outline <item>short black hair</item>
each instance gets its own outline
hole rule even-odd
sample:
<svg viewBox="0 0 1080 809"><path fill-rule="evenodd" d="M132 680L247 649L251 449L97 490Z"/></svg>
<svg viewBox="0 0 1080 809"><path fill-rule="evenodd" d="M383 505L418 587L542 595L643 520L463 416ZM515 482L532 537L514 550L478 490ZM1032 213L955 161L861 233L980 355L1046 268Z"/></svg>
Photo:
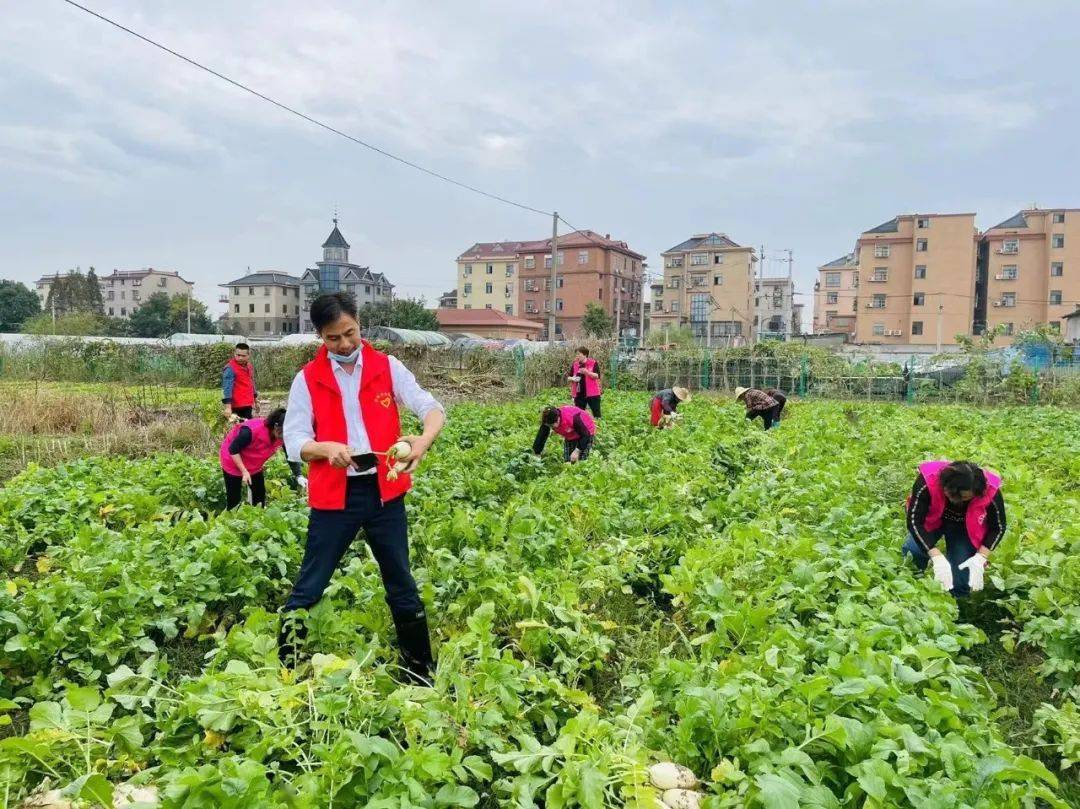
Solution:
<svg viewBox="0 0 1080 809"><path fill-rule="evenodd" d="M310 308L310 320L317 333L321 332L323 328L337 320L343 315L348 315L356 319L358 310L355 301L352 296L342 292L322 294L314 300Z"/></svg>
<svg viewBox="0 0 1080 809"><path fill-rule="evenodd" d="M242 342L235 345L235 349L244 350L250 350L250 346L246 343Z"/></svg>
<svg viewBox="0 0 1080 809"><path fill-rule="evenodd" d="M941 470L938 480L947 493L955 494L965 491L970 491L976 496L983 495L987 485L985 474L982 469L975 464L967 461L954 461Z"/></svg>
<svg viewBox="0 0 1080 809"><path fill-rule="evenodd" d="M559 407L550 406L543 409L542 414L542 424L550 426L557 424L561 415Z"/></svg>
<svg viewBox="0 0 1080 809"><path fill-rule="evenodd" d="M587 358L589 355L589 349L583 346L577 348L575 352L585 355Z"/></svg>
<svg viewBox="0 0 1080 809"><path fill-rule="evenodd" d="M282 429L286 413L286 408L280 407L275 409L266 417L265 422L266 428L270 431L277 429Z"/></svg>

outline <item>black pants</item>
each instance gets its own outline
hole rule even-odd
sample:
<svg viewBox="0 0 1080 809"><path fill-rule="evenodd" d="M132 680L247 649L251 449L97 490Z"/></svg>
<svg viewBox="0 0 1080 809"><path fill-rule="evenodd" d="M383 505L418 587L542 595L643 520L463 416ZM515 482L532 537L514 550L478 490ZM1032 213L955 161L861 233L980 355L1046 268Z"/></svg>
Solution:
<svg viewBox="0 0 1080 809"><path fill-rule="evenodd" d="M283 610L288 611L310 607L319 601L346 551L360 530L364 531L368 544L379 567L389 607L395 618L412 619L423 615L423 606L410 568L404 495L382 505L375 474L348 477L345 508L341 510L311 509L305 553L299 574Z"/></svg>
<svg viewBox="0 0 1080 809"><path fill-rule="evenodd" d="M563 454L564 462L570 463L571 455L575 449L580 450L579 460L582 461L586 459L590 452L594 437L590 435L586 435L574 440L564 440Z"/></svg>
<svg viewBox="0 0 1080 809"><path fill-rule="evenodd" d="M245 420L253 418L253 406L241 407L234 407L231 408L233 414L238 417Z"/></svg>
<svg viewBox="0 0 1080 809"><path fill-rule="evenodd" d="M583 411L587 407L592 413L595 419L601 418L601 396L594 396L588 397L582 394L574 398L574 405Z"/></svg>
<svg viewBox="0 0 1080 809"><path fill-rule="evenodd" d="M242 477L233 475L223 470L223 476L225 485L227 509L234 509L242 503ZM266 499L264 473L260 471L251 475L252 504L260 506L265 506Z"/></svg>

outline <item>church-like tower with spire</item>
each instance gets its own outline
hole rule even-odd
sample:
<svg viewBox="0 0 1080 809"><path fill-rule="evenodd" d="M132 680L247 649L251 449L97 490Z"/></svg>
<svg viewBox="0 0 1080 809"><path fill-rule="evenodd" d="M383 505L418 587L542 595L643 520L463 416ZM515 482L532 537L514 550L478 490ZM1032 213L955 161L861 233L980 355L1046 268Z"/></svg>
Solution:
<svg viewBox="0 0 1080 809"><path fill-rule="evenodd" d="M332 230L322 246L323 256L321 261L316 262L316 267L307 269L300 278L304 303L301 320L301 331L312 332L313 327L307 314L311 301L322 293L343 291L353 296L359 307L371 303L388 303L392 300L393 286L383 274L349 262L350 246L339 229L338 216L334 215Z"/></svg>

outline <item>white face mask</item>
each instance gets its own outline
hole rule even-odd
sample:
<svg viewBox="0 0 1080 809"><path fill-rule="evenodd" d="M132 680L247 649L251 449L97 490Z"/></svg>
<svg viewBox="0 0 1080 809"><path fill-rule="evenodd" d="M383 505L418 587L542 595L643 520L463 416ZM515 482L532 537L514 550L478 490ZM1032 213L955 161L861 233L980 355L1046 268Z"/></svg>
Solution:
<svg viewBox="0 0 1080 809"><path fill-rule="evenodd" d="M340 363L347 364L355 363L358 359L360 354L361 349L359 346L347 355L342 355L328 350L328 357Z"/></svg>

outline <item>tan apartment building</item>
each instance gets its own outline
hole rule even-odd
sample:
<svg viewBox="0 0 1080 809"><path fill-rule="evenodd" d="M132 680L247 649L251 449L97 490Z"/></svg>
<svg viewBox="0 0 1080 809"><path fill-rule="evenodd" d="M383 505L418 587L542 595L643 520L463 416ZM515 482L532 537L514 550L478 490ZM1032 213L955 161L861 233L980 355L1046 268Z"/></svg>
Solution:
<svg viewBox="0 0 1080 809"><path fill-rule="evenodd" d="M899 344L954 344L956 334L972 335L976 293L976 268L978 237L973 213L957 214L914 214L902 215L862 233L857 242L856 256L860 271L855 340L860 343Z"/></svg>
<svg viewBox="0 0 1080 809"><path fill-rule="evenodd" d="M170 297L186 297L192 295L194 284L185 280L175 271L166 271L148 268L141 270L114 270L110 275L100 276L99 283L102 293L105 315L112 317L127 318L154 294L163 293Z"/></svg>
<svg viewBox="0 0 1080 809"><path fill-rule="evenodd" d="M997 343L1010 343L1013 335L1044 323L1062 335L1066 330L1066 317L1074 312L1080 300L1080 209L1033 209L1021 211L985 232L980 243L979 280L985 290L974 313L977 327L995 328L1001 325L1003 332Z"/></svg>
<svg viewBox="0 0 1080 809"><path fill-rule="evenodd" d="M456 307L465 310L494 310L509 315L518 314L518 252L522 242L475 243L457 258L457 293Z"/></svg>
<svg viewBox="0 0 1080 809"><path fill-rule="evenodd" d="M695 235L663 252L663 285L652 285L653 297L650 318L650 331L689 326L699 341L709 345L751 339L755 331L755 270L757 258L754 248L739 245L721 232Z"/></svg>
<svg viewBox="0 0 1080 809"><path fill-rule="evenodd" d="M859 267L857 255L852 252L818 267L819 277L814 287L813 316L812 332L816 334L829 333L845 333L854 338L856 333L856 324L859 282Z"/></svg>
<svg viewBox="0 0 1080 809"><path fill-rule="evenodd" d="M227 327L230 332L252 337L276 337L299 332L301 313L301 280L286 273L264 271L246 275L221 286L227 290L221 300L227 305L226 314L222 319L222 325Z"/></svg>
<svg viewBox="0 0 1080 809"><path fill-rule="evenodd" d="M559 237L556 278L557 291L555 305L556 314L555 339L572 338L581 335L581 323L588 303L599 304L614 319L619 337L640 335L645 257L629 248L626 242L612 239L609 234L602 236L589 230L571 232ZM551 309L551 239L522 243L518 249L520 259L519 282L520 315L545 326L539 339L547 339L547 319Z"/></svg>

